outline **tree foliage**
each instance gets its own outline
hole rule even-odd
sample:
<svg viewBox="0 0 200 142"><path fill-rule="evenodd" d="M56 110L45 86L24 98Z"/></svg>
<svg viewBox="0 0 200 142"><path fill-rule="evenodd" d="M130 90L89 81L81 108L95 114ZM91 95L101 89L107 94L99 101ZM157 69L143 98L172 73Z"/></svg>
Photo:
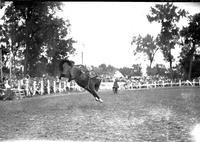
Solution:
<svg viewBox="0 0 200 142"><path fill-rule="evenodd" d="M133 68L123 67L124 68L120 68L119 71L125 76L129 78L132 76L133 76Z"/></svg>
<svg viewBox="0 0 200 142"><path fill-rule="evenodd" d="M98 72L102 75L103 74L110 75L114 74L114 73L116 70L116 68L111 65L101 64L100 64L98 68L99 71Z"/></svg>
<svg viewBox="0 0 200 142"><path fill-rule="evenodd" d="M175 48L176 43L178 42L179 36L179 28L177 27L177 23L180 19L182 17L186 17L187 12L185 10L179 9L171 3L167 2L166 4L156 4L155 7L151 7L150 14L147 15L147 20L148 18L149 22L156 22L161 23L161 31L159 35L159 43L158 43L163 53L164 57L165 60L169 62L171 73L172 71L172 63L174 59L173 54L172 56L171 50Z"/></svg>
<svg viewBox="0 0 200 142"><path fill-rule="evenodd" d="M180 55L180 61L181 65L186 77L184 77L190 80L192 76L192 70L194 70L193 62L195 62L195 67L197 67L199 58L194 58L196 55L196 57L199 56L195 54L197 54L196 51L198 46L199 48L200 42L200 13L194 15L189 17L189 24L187 27L183 27L181 31L180 30L180 34L183 38L182 49L182 51Z"/></svg>
<svg viewBox="0 0 200 142"><path fill-rule="evenodd" d="M5 30L3 26L1 24L0 27L0 44L1 42L0 46L1 44L0 49L2 49L2 56L3 56L9 53L9 48L7 48L8 43L8 39L9 39ZM2 58L3 60L4 62L4 58Z"/></svg>
<svg viewBox="0 0 200 142"><path fill-rule="evenodd" d="M153 39L153 36L152 36L148 34L144 37L143 37L140 35L137 37L134 36L131 43L133 46L134 42L136 45L136 49L134 50L134 54L141 53L143 53L147 55L148 59L150 62L150 69L155 56L155 54L159 48L158 48L156 39Z"/></svg>
<svg viewBox="0 0 200 142"><path fill-rule="evenodd" d="M156 64L153 68L147 67L147 75L150 76L158 76L156 75L166 77L167 71L166 67L162 64Z"/></svg>
<svg viewBox="0 0 200 142"><path fill-rule="evenodd" d="M132 66L133 70L133 74L132 72L133 76L141 76L142 74L142 68L140 64L133 64Z"/></svg>
<svg viewBox="0 0 200 142"><path fill-rule="evenodd" d="M14 55L20 57L22 65L24 66L24 73L27 74L27 73L33 76L37 74L34 70L39 70L41 63L49 68L45 68L44 70L48 70L52 75L56 74L57 65L60 59L66 58L70 54L74 53L74 49L72 45L75 41L71 38L66 38L69 33L69 29L70 25L69 21L65 21L61 18L55 16L56 12L61 10L61 2L46 2L36 1L22 2L14 1L6 8L4 18L3 16L4 22L4 26L10 40L10 46ZM46 58L46 60L43 59Z"/></svg>

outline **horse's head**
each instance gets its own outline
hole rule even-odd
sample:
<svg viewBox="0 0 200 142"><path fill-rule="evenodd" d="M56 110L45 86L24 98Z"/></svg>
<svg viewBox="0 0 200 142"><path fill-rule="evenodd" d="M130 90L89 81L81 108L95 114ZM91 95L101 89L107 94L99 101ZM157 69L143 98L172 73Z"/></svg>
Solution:
<svg viewBox="0 0 200 142"><path fill-rule="evenodd" d="M59 69L61 73L61 76L59 77L65 77L70 78L70 71L74 65L75 64L74 61L68 60L62 60L59 65Z"/></svg>

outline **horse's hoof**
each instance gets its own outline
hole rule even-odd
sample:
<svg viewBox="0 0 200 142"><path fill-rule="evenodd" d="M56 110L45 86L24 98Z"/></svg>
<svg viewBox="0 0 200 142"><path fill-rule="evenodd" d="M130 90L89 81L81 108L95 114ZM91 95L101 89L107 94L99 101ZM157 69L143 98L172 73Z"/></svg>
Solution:
<svg viewBox="0 0 200 142"><path fill-rule="evenodd" d="M103 103L103 100L100 98L95 98L96 101Z"/></svg>
<svg viewBox="0 0 200 142"><path fill-rule="evenodd" d="M103 103L103 101L100 97L99 102Z"/></svg>

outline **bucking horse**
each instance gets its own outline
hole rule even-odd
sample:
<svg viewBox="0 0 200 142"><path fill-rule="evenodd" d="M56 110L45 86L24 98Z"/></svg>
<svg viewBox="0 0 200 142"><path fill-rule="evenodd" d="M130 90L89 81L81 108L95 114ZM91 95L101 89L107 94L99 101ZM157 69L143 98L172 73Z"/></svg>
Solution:
<svg viewBox="0 0 200 142"><path fill-rule="evenodd" d="M101 82L101 78L98 76L93 74L93 76L91 73L85 66L81 65L75 65L75 62L70 60L69 60L65 59L67 60L62 60L59 65L60 75L59 80L62 77L68 78L68 82L74 80L78 85L86 90L94 96L95 100L102 103L103 101L98 95L97 93L99 89Z"/></svg>

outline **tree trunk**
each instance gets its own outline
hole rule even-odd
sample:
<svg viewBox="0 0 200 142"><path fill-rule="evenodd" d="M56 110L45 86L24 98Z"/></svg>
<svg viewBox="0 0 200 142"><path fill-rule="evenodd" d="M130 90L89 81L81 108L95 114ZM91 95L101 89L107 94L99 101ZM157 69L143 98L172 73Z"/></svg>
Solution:
<svg viewBox="0 0 200 142"><path fill-rule="evenodd" d="M16 52L14 50L13 52L12 65L14 70L14 74L16 74L16 61L15 56L16 58Z"/></svg>
<svg viewBox="0 0 200 142"><path fill-rule="evenodd" d="M10 59L10 63L9 76L10 80L12 77L12 64L13 66L12 60L12 56L10 55L11 56Z"/></svg>
<svg viewBox="0 0 200 142"><path fill-rule="evenodd" d="M31 9L28 8L26 12L26 24L25 22L26 28L25 26L26 30L26 42L25 40L26 45L24 46L26 46L25 51L24 55L25 53L24 66L24 75L27 75L28 71L28 62L29 50L28 50L30 47L30 39L29 34L30 34L28 29L30 17L29 10Z"/></svg>
<svg viewBox="0 0 200 142"><path fill-rule="evenodd" d="M3 80L3 72L2 68L3 68L2 55L2 50L0 46L0 67L1 79L0 77L1 81L0 79L1 83Z"/></svg>
<svg viewBox="0 0 200 142"><path fill-rule="evenodd" d="M27 73L28 71L27 67L28 69L28 47L26 43L25 55L24 64L24 77Z"/></svg>
<svg viewBox="0 0 200 142"><path fill-rule="evenodd" d="M152 63L151 59L150 62L150 68L151 70Z"/></svg>
<svg viewBox="0 0 200 142"><path fill-rule="evenodd" d="M193 56L196 49L195 48L195 44L194 42L191 50L189 53L190 58L189 65L188 78L188 80L191 80L192 68L193 60Z"/></svg>
<svg viewBox="0 0 200 142"><path fill-rule="evenodd" d="M170 51L169 52L169 56L168 54L169 58L170 70L170 78L173 79L173 73L172 64L173 58L171 54L171 49L169 49Z"/></svg>
<svg viewBox="0 0 200 142"><path fill-rule="evenodd" d="M192 64L193 56L191 56L190 59L189 66L188 79L189 80L191 80L191 76L192 68Z"/></svg>
<svg viewBox="0 0 200 142"><path fill-rule="evenodd" d="M169 61L170 65L170 78L173 79L173 75L172 64L172 60Z"/></svg>

